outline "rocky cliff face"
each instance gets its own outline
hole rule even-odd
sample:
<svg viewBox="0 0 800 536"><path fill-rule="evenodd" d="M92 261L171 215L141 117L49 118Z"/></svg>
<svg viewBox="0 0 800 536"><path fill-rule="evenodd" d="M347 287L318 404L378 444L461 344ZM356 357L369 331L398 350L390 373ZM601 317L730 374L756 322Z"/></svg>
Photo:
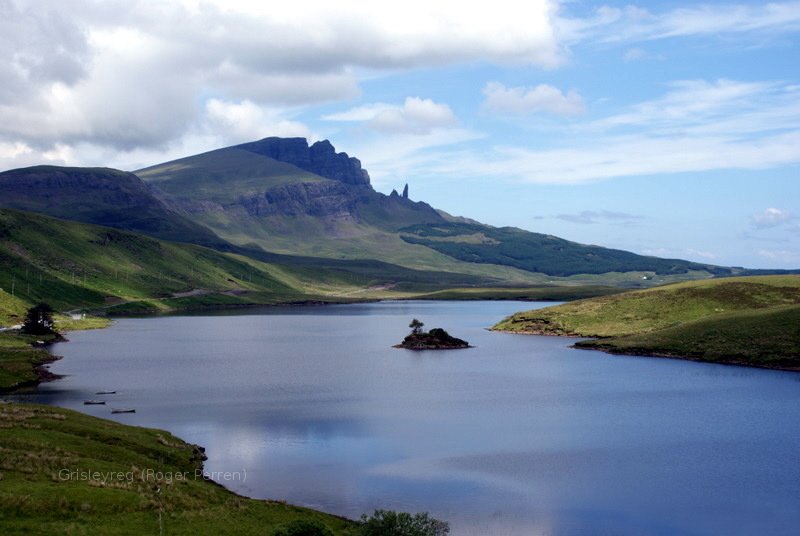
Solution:
<svg viewBox="0 0 800 536"><path fill-rule="evenodd" d="M239 203L251 217L261 217L277 215L292 216L308 215L319 218L348 219L355 219L356 207L359 199L359 195L353 195L353 191L344 184L333 182L315 182L287 185L276 187L259 194L240 198Z"/></svg>
<svg viewBox="0 0 800 536"><path fill-rule="evenodd" d="M288 163L321 176L355 186L369 187L370 181L367 171L362 169L360 161L356 158L350 157L345 152L337 153L331 143L327 140L317 142L310 146L305 138L286 138L270 137L258 141L242 144L236 147Z"/></svg>

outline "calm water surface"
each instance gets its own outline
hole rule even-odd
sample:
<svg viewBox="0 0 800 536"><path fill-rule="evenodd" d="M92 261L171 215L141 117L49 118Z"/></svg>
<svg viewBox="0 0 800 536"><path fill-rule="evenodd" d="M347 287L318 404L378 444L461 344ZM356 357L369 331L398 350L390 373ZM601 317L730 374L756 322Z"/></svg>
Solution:
<svg viewBox="0 0 800 536"><path fill-rule="evenodd" d="M547 305L513 302L386 302L377 304L273 309L234 315L189 316L118 320L110 329L70 334L71 342L57 345L53 351L66 357L51 367L66 378L43 386L27 399L55 404L127 423L165 428L183 439L206 446L209 471L244 471L247 480L224 483L235 491L255 497L281 499L352 517L379 508L426 511L451 522L453 535L677 534L800 534L800 374L649 358L620 357L569 348L570 339L499 334L484 329L511 312ZM412 316L470 341L477 349L417 353L390 347L402 339ZM103 389L118 390L109 406L84 406L81 402ZM136 407L136 415L110 415L110 407Z"/></svg>

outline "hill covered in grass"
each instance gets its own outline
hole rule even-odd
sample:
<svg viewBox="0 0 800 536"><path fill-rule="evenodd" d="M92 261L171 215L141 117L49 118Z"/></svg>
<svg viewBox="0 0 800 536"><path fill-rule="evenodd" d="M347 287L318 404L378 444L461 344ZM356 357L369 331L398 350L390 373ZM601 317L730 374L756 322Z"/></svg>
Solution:
<svg viewBox="0 0 800 536"><path fill-rule="evenodd" d="M40 213L60 218L128 230L160 239L201 245L271 263L307 267L316 271L354 278L366 287L391 285L429 291L458 286L491 286L522 287L557 282L643 287L662 282L732 274L739 270L674 259L663 259L578 243L514 228L497 228L446 214L407 193L386 195L373 189L359 159L337 151L327 139L311 144L304 138L278 138L272 137L161 163L130 173L111 169L41 166L0 172L0 206Z"/></svg>
<svg viewBox="0 0 800 536"><path fill-rule="evenodd" d="M192 536L200 534L265 536L284 523L300 519L322 523L337 535L351 534L357 524L347 520L280 502L256 500L239 496L203 478L203 453L200 447L186 443L165 431L129 426L56 407L22 404L0 403L0 476L0 533L7 535L97 534L112 536L121 535L162 534Z"/></svg>
<svg viewBox="0 0 800 536"><path fill-rule="evenodd" d="M134 174L108 168L84 168L49 166L36 166L0 172L0 208L9 208L40 213L64 219L128 230L162 239L219 247L223 242L212 231L169 209L153 195L143 181Z"/></svg>
<svg viewBox="0 0 800 536"><path fill-rule="evenodd" d="M247 258L193 245L168 242L121 230L60 220L35 214L11 210L0 210L0 311L5 317L0 319L10 323L14 314L18 320L22 307L44 300L57 309L113 309L134 303L144 310L166 310L196 303L215 301L221 305L243 303L276 303L307 299L314 294L303 279L287 274L281 267Z"/></svg>
<svg viewBox="0 0 800 536"><path fill-rule="evenodd" d="M0 206L135 232L160 239L201 245L264 262L313 271L324 279L345 280L365 288L390 286L407 291L434 291L457 287L526 287L554 283L621 286L631 288L716 275L745 274L749 271L675 259L664 259L570 241L511 227L498 228L446 214L404 192L386 195L373 189L359 160L336 150L327 140L309 144L306 139L273 137L173 160L129 173L112 169L40 166L0 172Z"/></svg>
<svg viewBox="0 0 800 536"><path fill-rule="evenodd" d="M580 347L595 348L618 353L661 355L789 369L800 368L800 275L756 276L694 281L582 300L558 306L515 314L494 326L495 330L520 333L590 337L600 337L596 340L577 343Z"/></svg>
<svg viewBox="0 0 800 536"><path fill-rule="evenodd" d="M423 245L462 261L509 266L528 271L563 277L579 274L601 274L611 272L652 272L657 275L687 274L692 271L718 275L731 275L733 269L681 260L638 255L630 252L571 242L554 236L530 232L521 229L509 227L498 228L474 223L441 223L437 224L420 224L402 229L402 238L409 243Z"/></svg>
<svg viewBox="0 0 800 536"><path fill-rule="evenodd" d="M603 350L611 353L679 357L707 361L800 371L800 306L786 306L735 312L688 322L653 332L578 342L577 347Z"/></svg>
<svg viewBox="0 0 800 536"><path fill-rule="evenodd" d="M418 270L457 273L500 280L507 285L527 285L580 275L610 275L608 281L624 279L626 285L642 284L642 273L667 277L695 278L715 274L731 274L730 269L679 260L641 256L628 252L580 244L519 229L497 228L449 216L426 204L395 192L388 196L373 190L360 162L344 153L337 153L328 140L310 145L302 138L268 138L152 166L135 172L151 186L155 194L168 206L207 227L226 240L237 245L253 244L264 250L289 255L343 259L379 259L390 264Z"/></svg>
<svg viewBox="0 0 800 536"><path fill-rule="evenodd" d="M233 247L227 252L190 244L167 242L127 231L68 221L16 210L0 210L0 327L19 324L27 307L44 300L61 312L76 309L114 314L148 313L190 309L305 302L343 302L385 298L410 298L451 288L463 288L466 295L486 298L507 296L558 299L568 296L597 295L615 290L607 287L594 286L583 289L547 285L507 288L497 286L503 280L456 273L415 270L376 260L351 260L279 255L260 250Z"/></svg>

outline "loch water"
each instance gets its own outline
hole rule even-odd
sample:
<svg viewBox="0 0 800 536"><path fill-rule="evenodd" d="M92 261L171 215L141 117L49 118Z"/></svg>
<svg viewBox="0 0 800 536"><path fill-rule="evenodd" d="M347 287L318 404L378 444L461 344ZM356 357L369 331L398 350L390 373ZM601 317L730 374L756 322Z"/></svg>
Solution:
<svg viewBox="0 0 800 536"><path fill-rule="evenodd" d="M450 522L453 536L620 534L643 535L800 534L800 374L648 357L615 356L570 348L575 339L494 333L485 329L512 312L550 305L545 303L404 301L348 305L281 307L213 314L119 319L109 329L69 333L70 342L54 345L53 352L65 357L50 367L64 379L42 385L32 394L4 397L53 404L130 424L162 428L207 450L206 471L233 473L226 486L250 497L279 499L354 518L378 508L428 512ZM391 347L403 338L413 317L431 327L442 327L476 347L464 350L415 352ZM106 406L83 406L100 390L114 390ZM135 407L136 414L109 414L112 407Z"/></svg>

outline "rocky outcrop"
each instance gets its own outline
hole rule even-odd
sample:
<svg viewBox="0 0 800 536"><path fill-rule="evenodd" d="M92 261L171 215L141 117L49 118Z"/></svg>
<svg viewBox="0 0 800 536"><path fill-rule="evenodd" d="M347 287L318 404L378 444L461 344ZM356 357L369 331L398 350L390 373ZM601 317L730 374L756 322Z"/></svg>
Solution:
<svg viewBox="0 0 800 536"><path fill-rule="evenodd" d="M239 204L244 207L250 216L261 217L276 215L294 216L305 215L321 218L349 219L355 217L359 196L353 195L353 191L345 185L337 182L326 181L293 184L276 187L254 196L240 198Z"/></svg>
<svg viewBox="0 0 800 536"><path fill-rule="evenodd" d="M394 347L412 350L431 350L454 349L470 348L469 342L453 337L447 333L444 329L439 328L435 328L427 332L422 331L410 334L404 338L403 342Z"/></svg>
<svg viewBox="0 0 800 536"><path fill-rule="evenodd" d="M326 178L332 179L349 185L369 187L370 183L369 174L361 167L361 163L357 158L349 157L347 153L337 153L332 144L327 140L317 142L310 146L305 138L287 138L269 137L258 141L242 144L236 147L288 163Z"/></svg>

